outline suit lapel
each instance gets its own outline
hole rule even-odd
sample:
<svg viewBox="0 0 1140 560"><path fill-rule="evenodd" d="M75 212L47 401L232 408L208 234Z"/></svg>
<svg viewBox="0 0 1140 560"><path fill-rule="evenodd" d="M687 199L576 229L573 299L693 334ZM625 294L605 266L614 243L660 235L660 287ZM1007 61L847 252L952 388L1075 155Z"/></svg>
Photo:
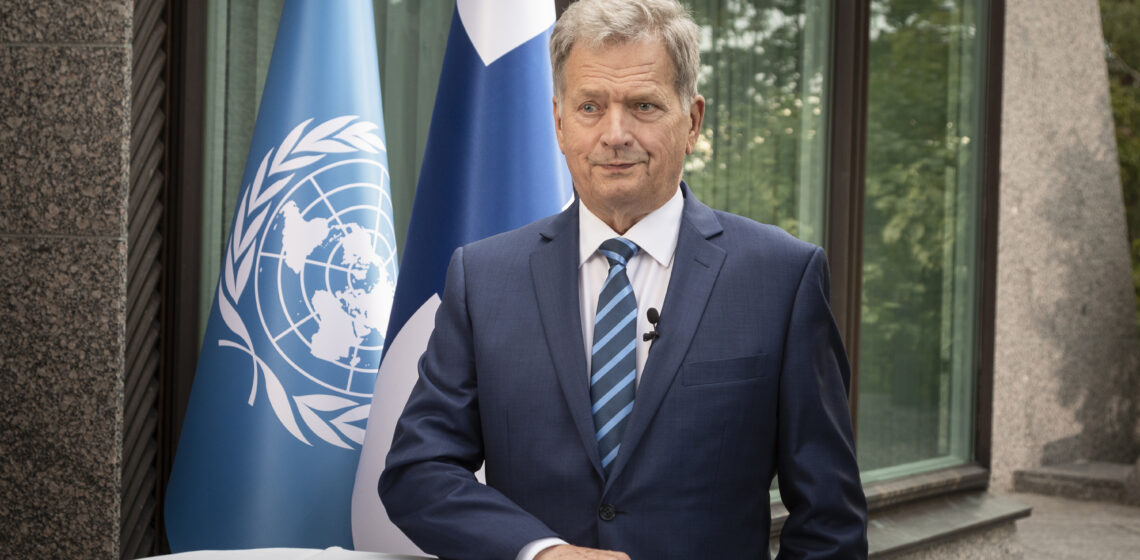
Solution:
<svg viewBox="0 0 1140 560"><path fill-rule="evenodd" d="M606 488L619 476L630 456L634 454L640 441L673 382L691 343L725 258L725 250L708 240L723 231L713 211L696 199L682 182L682 188L686 198L672 270L659 324L660 337L653 342L636 394L634 407L622 441L622 445Z"/></svg>
<svg viewBox="0 0 1140 560"><path fill-rule="evenodd" d="M541 233L545 241L531 255L531 273L544 332L557 377L573 420L580 434L585 451L599 475L603 473L595 439L588 384L588 375L582 338L578 283L578 203L576 202L548 225Z"/></svg>

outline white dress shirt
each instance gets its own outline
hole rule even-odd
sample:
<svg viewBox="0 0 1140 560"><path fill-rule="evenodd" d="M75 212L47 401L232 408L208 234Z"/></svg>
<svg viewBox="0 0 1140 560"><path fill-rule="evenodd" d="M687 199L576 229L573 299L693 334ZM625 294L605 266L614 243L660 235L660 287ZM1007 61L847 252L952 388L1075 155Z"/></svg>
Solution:
<svg viewBox="0 0 1140 560"><path fill-rule="evenodd" d="M589 378L593 341L594 321L599 297L609 270L608 260L597 250L603 241L616 237L623 237L638 244L639 250L627 265L626 271L633 289L637 305L636 381L639 385L652 341L643 340L642 334L653 330L645 312L650 308L656 308L664 319L668 312L662 309L673 266L684 202L679 186L674 195L663 205L644 217L621 236L583 205L579 204L579 296L582 332L587 367L583 374ZM560 539L549 538L532 541L520 551L515 560L532 560L540 551L566 542Z"/></svg>
<svg viewBox="0 0 1140 560"><path fill-rule="evenodd" d="M648 308L655 308L661 312L672 270L683 207L683 197L679 188L674 195L663 205L640 220L621 236L635 243L640 248L628 265L626 271L634 292L637 305L636 379L639 384L652 341L644 341L641 335L653 329L646 315ZM593 342L594 319L600 294L609 270L608 260L598 250L601 243L619 235L583 205L579 208L579 296L582 332L587 365L584 375L589 376Z"/></svg>

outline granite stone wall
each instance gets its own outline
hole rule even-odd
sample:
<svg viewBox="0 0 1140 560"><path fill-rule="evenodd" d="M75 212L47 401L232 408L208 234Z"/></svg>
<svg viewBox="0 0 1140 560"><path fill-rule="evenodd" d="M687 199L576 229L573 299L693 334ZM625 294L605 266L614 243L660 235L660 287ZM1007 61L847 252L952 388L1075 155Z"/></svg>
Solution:
<svg viewBox="0 0 1140 560"><path fill-rule="evenodd" d="M952 538L898 553L882 555L882 560L929 560L933 559L944 560L1024 560L1026 556L1014 522L1010 521L989 528L957 535Z"/></svg>
<svg viewBox="0 0 1140 560"><path fill-rule="evenodd" d="M992 481L996 489L1010 489L1013 470L1085 459L1130 462L1137 458L1138 373L1140 369L1140 341L1131 284L1128 246L1097 0L1008 0L1006 12L995 352Z"/></svg>
<svg viewBox="0 0 1140 560"><path fill-rule="evenodd" d="M131 7L130 0L0 0L0 558L112 558L118 556L122 405L122 369L124 350L127 197L130 123Z"/></svg>

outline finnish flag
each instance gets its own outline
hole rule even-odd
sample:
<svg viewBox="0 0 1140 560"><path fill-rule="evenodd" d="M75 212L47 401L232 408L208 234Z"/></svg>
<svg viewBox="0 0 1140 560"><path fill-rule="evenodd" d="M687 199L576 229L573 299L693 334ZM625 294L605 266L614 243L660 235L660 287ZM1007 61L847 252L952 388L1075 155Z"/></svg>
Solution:
<svg viewBox="0 0 1140 560"><path fill-rule="evenodd" d="M559 211L571 198L571 181L555 137L552 108L553 89L548 44L555 17L554 0L458 0L453 18L397 286L388 331L389 344L380 367L353 496L351 525L357 550L415 554L421 552L390 522L378 496L378 482L398 417L418 376L418 359L427 346L451 253L462 245L521 226Z"/></svg>

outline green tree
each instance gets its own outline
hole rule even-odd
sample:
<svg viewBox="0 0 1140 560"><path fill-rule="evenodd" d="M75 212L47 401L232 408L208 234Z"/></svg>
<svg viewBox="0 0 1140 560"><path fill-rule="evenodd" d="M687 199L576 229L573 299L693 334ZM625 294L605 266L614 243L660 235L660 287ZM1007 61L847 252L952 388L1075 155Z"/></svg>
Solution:
<svg viewBox="0 0 1140 560"><path fill-rule="evenodd" d="M977 167L981 56L980 0L873 0L870 45L862 319L859 359L859 451L861 468L869 470L967 454L971 419L960 403L969 405L974 323L978 197ZM702 33L702 65L698 89L710 101L696 153L686 162L685 177L698 196L710 205L771 223L809 241L822 242L827 160L830 26L850 23L830 20L830 3L822 0L688 0Z"/></svg>
<svg viewBox="0 0 1140 560"><path fill-rule="evenodd" d="M696 151L686 164L685 179L705 203L778 226L802 238L822 243L822 207L816 216L804 217L802 197L823 192L824 151L822 142L826 139L825 65L819 60L805 60L805 52L812 51L811 34L827 28L820 2L813 0L692 0L688 2L703 33L702 60L698 89L708 100L706 116ZM804 167L818 172L818 176L804 177Z"/></svg>
<svg viewBox="0 0 1140 560"><path fill-rule="evenodd" d="M962 454L966 419L955 413L969 393L955 390L969 374L974 300L970 292L976 280L977 161L978 75L981 68L978 14L975 0L873 0L871 6L863 254L863 280L859 364L859 399L860 465L866 470Z"/></svg>
<svg viewBox="0 0 1140 560"><path fill-rule="evenodd" d="M1100 4L1106 47L1110 92L1116 129L1117 146L1132 259L1132 272L1137 305L1140 310L1140 32L1140 2L1133 0L1101 0Z"/></svg>

